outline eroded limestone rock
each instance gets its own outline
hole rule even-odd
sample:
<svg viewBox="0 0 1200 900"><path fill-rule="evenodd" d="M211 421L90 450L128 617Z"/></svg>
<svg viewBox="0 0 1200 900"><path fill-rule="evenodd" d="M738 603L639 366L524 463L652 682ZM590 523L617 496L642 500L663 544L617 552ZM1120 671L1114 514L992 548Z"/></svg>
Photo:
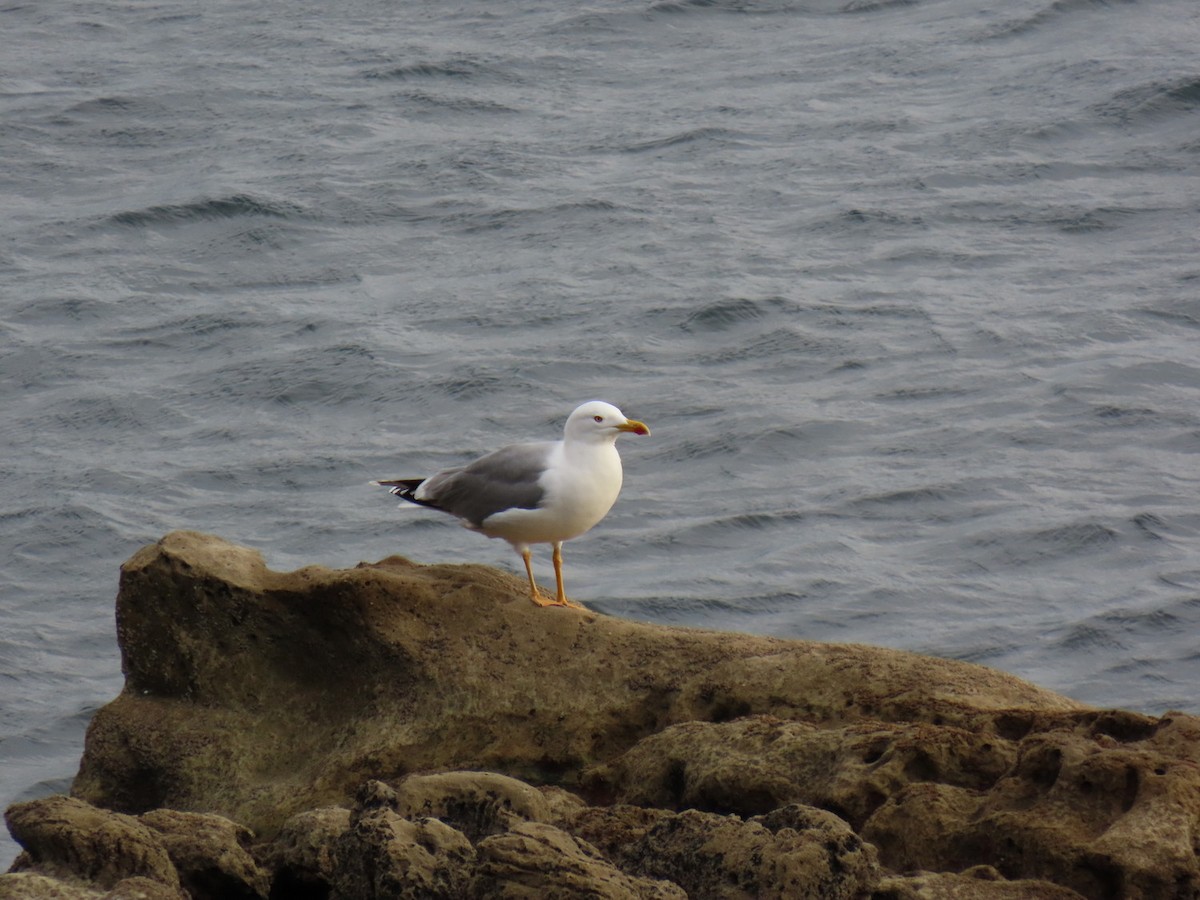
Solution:
<svg viewBox="0 0 1200 900"><path fill-rule="evenodd" d="M276 895L283 897L312 897L327 896L331 892L336 866L336 848L340 839L350 828L351 812L343 807L326 807L297 814L286 821L277 837L259 850L263 866L268 871Z"/></svg>
<svg viewBox="0 0 1200 900"><path fill-rule="evenodd" d="M269 876L258 865L249 852L253 837L250 830L221 816L160 809L141 815L138 820L157 832L179 876L181 884L193 900L266 900L270 887Z"/></svg>
<svg viewBox="0 0 1200 900"><path fill-rule="evenodd" d="M181 896L426 897L832 897L1137 900L1200 897L1195 847L1200 845L1200 719L1095 710L987 668L888 650L666 628L529 604L520 580L480 566L415 566L399 557L345 571L269 572L256 553L207 536L178 532L139 552L124 566L117 612L126 688L92 720L74 798L49 798L9 809L9 830L25 848L0 891L63 891L62 896L162 899Z"/></svg>
<svg viewBox="0 0 1200 900"><path fill-rule="evenodd" d="M537 822L520 822L506 833L485 838L478 846L479 860L470 888L470 896L479 900L541 900L546 897L561 900L687 900L688 894L676 885L666 881L630 875L622 871L589 844L551 825Z"/></svg>
<svg viewBox="0 0 1200 900"><path fill-rule="evenodd" d="M851 900L869 894L879 876L874 847L864 843L844 821L829 813L809 807L789 806L747 821L735 816L689 810L659 819L643 836L619 850L618 858L624 866L647 876L667 879L684 888L691 900L784 900L799 897Z"/></svg>
<svg viewBox="0 0 1200 900"><path fill-rule="evenodd" d="M406 818L434 817L451 824L476 842L487 836L504 833L522 821L549 822L552 816L550 804L541 791L514 778L494 773L478 772L449 772L405 777L396 787L395 809Z"/></svg>
<svg viewBox="0 0 1200 900"><path fill-rule="evenodd" d="M11 805L5 816L11 835L25 850L13 867L67 880L78 880L99 888L112 889L123 879L142 876L165 886L178 897L182 896L178 874L158 834L134 817L99 809L79 799L60 795Z"/></svg>
<svg viewBox="0 0 1200 900"><path fill-rule="evenodd" d="M129 813L164 807L217 811L268 837L291 815L312 808L346 804L359 784L373 777L394 783L408 773L451 768L499 772L536 784L576 785L585 768L606 762L672 723L761 714L828 725L875 720L935 723L982 733L1084 709L1079 704L992 669L885 649L784 640L640 624L567 609L541 609L529 603L517 578L481 566L417 566L397 557L346 571L311 567L288 573L269 571L258 553L205 535L178 531L135 554L123 567L116 616L127 684L121 695L93 718L73 793L98 805Z"/></svg>

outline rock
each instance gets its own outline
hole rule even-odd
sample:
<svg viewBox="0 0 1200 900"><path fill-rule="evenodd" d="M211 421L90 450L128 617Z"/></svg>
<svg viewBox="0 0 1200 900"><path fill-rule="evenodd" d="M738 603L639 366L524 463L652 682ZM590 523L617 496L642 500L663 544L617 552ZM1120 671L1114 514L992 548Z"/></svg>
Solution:
<svg viewBox="0 0 1200 900"><path fill-rule="evenodd" d="M265 900L270 890L270 882L266 872L260 869L248 850L253 836L248 829L220 816L159 809L140 816L140 821L158 833L179 876L181 884L194 900Z"/></svg>
<svg viewBox="0 0 1200 900"><path fill-rule="evenodd" d="M102 896L101 900L174 900L179 897L178 893L165 885L148 878L138 876L121 880L113 889Z"/></svg>
<svg viewBox="0 0 1200 900"><path fill-rule="evenodd" d="M0 900L100 900L105 892L87 887L80 883L67 883L55 878L31 872L11 872L0 876Z"/></svg>
<svg viewBox="0 0 1200 900"><path fill-rule="evenodd" d="M397 798L394 790L379 782L369 782L359 793L359 804L351 814L350 827L339 839L335 848L332 899L340 900L456 900L466 896L466 887L474 868L475 850L465 835L437 819L425 817L412 821L395 812Z"/></svg>
<svg viewBox="0 0 1200 900"><path fill-rule="evenodd" d="M585 900L687 900L688 896L681 888L668 882L631 876L621 871L588 844L551 825L534 822L517 823L511 831L484 839L478 846L478 863L468 896L482 900Z"/></svg>
<svg viewBox="0 0 1200 900"><path fill-rule="evenodd" d="M96 808L78 799L61 796L53 796L10 806L5 816L11 835L25 850L17 864L37 873L67 880L76 879L104 889L114 888L123 879L142 876L165 885L175 897L182 897L178 875L159 836L151 829L133 817Z"/></svg>
<svg viewBox="0 0 1200 900"><path fill-rule="evenodd" d="M258 553L197 533L176 532L135 554L123 568L116 617L126 683L120 696L97 713L90 727L74 795L111 809L137 813L160 807L207 810L228 816L269 838L290 815L320 806L346 805L355 787L371 777L393 782L410 773L451 768L497 771L536 784L573 786L586 767L607 761L668 724L760 714L831 723L875 719L936 723L986 732L1051 713L1068 714L1084 707L996 670L891 650L715 633L642 624L572 610L535 608L518 578L482 566L418 566L397 557L347 571L310 567L289 574L269 571Z"/></svg>
<svg viewBox="0 0 1200 900"><path fill-rule="evenodd" d="M1154 717L1093 709L985 667L875 648L722 634L620 621L577 610L536 608L517 578L476 566L417 566L397 557L349 570L268 571L257 553L206 536L180 532L138 552L124 567L116 612L126 686L91 722L73 800L53 798L10 808L9 829L26 848L0 887L11 892L14 877L33 889L183 894L271 897L683 896L946 897L1147 900L1200 896L1200 719L1182 714Z"/></svg>
<svg viewBox="0 0 1200 900"><path fill-rule="evenodd" d="M924 723L867 723L829 727L756 716L725 723L693 722L669 728L642 741L608 765L591 770L592 789L620 802L673 809L697 808L748 815L795 801L837 811L879 849L883 863L894 870L958 871L980 863L994 866L1007 878L1051 880L1087 896L1172 897L1179 888L1200 895L1200 871L1192 844L1200 833L1200 729L1194 746L1178 741L1185 724L1170 717L1161 723L1131 714L1095 713L1061 722L1056 730L1029 734L1019 741ZM1157 734L1161 724L1166 752L1158 748Z"/></svg>
<svg viewBox="0 0 1200 900"><path fill-rule="evenodd" d="M674 816L669 810L644 808L637 806L619 804L606 807L588 807L575 811L561 825L571 833L586 840L598 848L610 859L619 859L627 848L638 843L658 824Z"/></svg>
<svg viewBox="0 0 1200 900"><path fill-rule="evenodd" d="M1200 836L1200 768L1193 759L1179 759L1171 739L1166 754L1158 749L1153 731L1126 733L1127 745L1110 746L1112 735L1083 732L1035 734L1021 742L1016 763L984 793L938 783L913 783L888 800L863 827L863 835L879 847L882 859L892 867L951 871L986 862L1008 877L1051 880L1089 897L1151 898L1200 897L1200 871L1195 850Z"/></svg>
<svg viewBox="0 0 1200 900"><path fill-rule="evenodd" d="M667 879L683 888L691 900L740 900L809 897L825 900L852 900L869 894L879 876L874 849L862 841L844 821L829 813L796 804L748 821L692 810L660 818L645 834L619 851L619 864L644 876Z"/></svg>
<svg viewBox="0 0 1200 900"><path fill-rule="evenodd" d="M1079 893L1048 882L1027 880L1005 881L995 870L982 865L962 873L924 873L908 876L891 876L882 878L870 900L1084 900Z"/></svg>
<svg viewBox="0 0 1200 900"><path fill-rule="evenodd" d="M693 898L789 897L854 898L867 895L879 874L874 848L862 841L843 820L824 810L793 804L746 821L737 816L687 810L682 813L625 805L580 810L566 825L576 835L589 841L624 870L677 883Z"/></svg>
<svg viewBox="0 0 1200 900"><path fill-rule="evenodd" d="M753 816L792 803L806 803L834 811L859 828L882 803L913 781L938 781L971 790L987 789L1012 766L1017 754L1016 744L991 734L925 723L856 722L851 724L786 721L766 716L753 716L725 723L692 722L668 728L644 739L608 765L588 771L586 782L591 792L613 797L619 802L674 809L694 808Z"/></svg>
<svg viewBox="0 0 1200 900"><path fill-rule="evenodd" d="M39 875L34 872L12 872L6 875L0 875L0 900L179 900L180 893L160 882L139 876L131 878L123 878L110 890L92 888L81 882Z"/></svg>
<svg viewBox="0 0 1200 900"><path fill-rule="evenodd" d="M569 819L582 810L588 808L586 802L578 795L572 792L553 785L543 785L538 788L546 803L549 817L546 821L561 827L561 823Z"/></svg>
<svg viewBox="0 0 1200 900"><path fill-rule="evenodd" d="M405 777L396 787L396 810L406 818L434 817L451 825L461 831L474 843L487 836L502 833L522 821L549 822L552 816L550 804L542 793L532 786L513 778L493 773L479 772L449 772Z"/></svg>
<svg viewBox="0 0 1200 900"><path fill-rule="evenodd" d="M63 880L30 872L20 872L0 875L0 900L178 900L180 894L175 890L159 882L141 876L123 879L107 892L93 888L72 880Z"/></svg>
<svg viewBox="0 0 1200 900"><path fill-rule="evenodd" d="M335 856L337 843L350 827L351 811L340 807L326 807L298 814L287 820L275 840L262 849L263 867L271 873L272 895L279 897L327 897L332 889L336 864Z"/></svg>
<svg viewBox="0 0 1200 900"><path fill-rule="evenodd" d="M529 820L548 816L551 806L539 791L512 778L477 771L411 776L394 788L379 781L369 781L358 790L356 807L330 850L320 847L317 864L293 865L287 881L277 880L290 854L284 847L271 852L277 874L273 895L325 886L333 900L384 898L475 898L532 897L646 898L672 900L686 896L676 888L624 874L588 845L545 823ZM340 815L318 824L310 817L296 817L277 841L296 845L296 835L331 834L343 825ZM476 845L454 825L460 823L475 837ZM578 809L574 804L562 804L561 808Z"/></svg>

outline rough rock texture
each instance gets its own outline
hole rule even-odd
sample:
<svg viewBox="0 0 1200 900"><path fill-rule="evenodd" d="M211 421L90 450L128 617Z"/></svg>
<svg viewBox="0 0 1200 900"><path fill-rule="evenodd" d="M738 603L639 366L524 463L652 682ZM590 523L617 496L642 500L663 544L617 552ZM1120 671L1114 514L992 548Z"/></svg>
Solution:
<svg viewBox="0 0 1200 900"><path fill-rule="evenodd" d="M11 833L25 849L12 868L16 871L86 883L89 889L109 889L113 896L135 896L227 900L267 900L271 880L249 853L251 831L221 816L161 809L136 817L100 809L75 798L56 796L10 806L6 816ZM39 897L44 888L33 881L22 890ZM0 877L0 897L6 889Z"/></svg>
<svg viewBox="0 0 1200 900"><path fill-rule="evenodd" d="M625 874L590 845L551 825L526 819L521 813L506 812L496 793L530 799L533 814L542 815L551 808L532 799L540 793L530 786L503 776L466 772L409 778L396 789L377 781L368 782L359 790L354 811L344 816L303 814L290 821L269 852L276 861L275 896L328 896L338 900L370 900L376 898L445 898L449 900L532 897L646 898L650 900L681 900L687 896L676 886ZM409 804L419 794L422 809L442 810L447 820L421 815ZM463 823L475 834L474 842L453 825Z"/></svg>
<svg viewBox="0 0 1200 900"><path fill-rule="evenodd" d="M1084 730L1084 734L1058 733L1031 736L1021 743L1015 765L982 794L943 783L911 783L889 799L863 827L862 834L879 846L882 857L893 865L938 870L956 870L969 860L989 863L1009 878L1042 878L1066 885L1089 897L1200 897L1197 857L1200 769L1195 761L1159 751L1153 738L1115 747ZM1167 720L1161 725L1166 729L1178 724Z"/></svg>
<svg viewBox="0 0 1200 900"><path fill-rule="evenodd" d="M157 832L183 886L193 898L210 897L231 900L265 900L270 888L269 878L251 856L249 849L253 835L248 829L220 816L160 809L141 815L138 820Z"/></svg>
<svg viewBox="0 0 1200 900"><path fill-rule="evenodd" d="M874 848L864 843L843 820L823 810L792 805L778 809L768 815L743 822L739 817L690 810L661 819L637 840L617 850L616 858L633 871L669 880L683 887L693 900L784 900L795 897L818 897L827 900L850 900L867 895L875 884L878 874Z"/></svg>
<svg viewBox="0 0 1200 900"><path fill-rule="evenodd" d="M990 733L917 723L856 722L843 724L788 721L768 716L750 716L730 722L692 722L670 727L644 739L609 764L587 772L587 788L626 803L669 808L725 809L749 817L796 801L832 810L859 826L886 800L912 781L944 783L974 791L985 790L1014 765L1017 744Z"/></svg>
<svg viewBox="0 0 1200 900"><path fill-rule="evenodd" d="M327 896L333 883L336 866L336 846L340 838L350 828L351 811L340 807L326 807L300 813L287 820L276 839L261 849L262 865L271 875L272 895L278 897L316 897Z"/></svg>
<svg viewBox="0 0 1200 900"><path fill-rule="evenodd" d="M487 772L456 772L449 773L407 776L396 788L395 810L407 818L434 817L451 824L462 831L474 842L487 836L504 833L521 821L548 822L552 819L551 805L541 791L514 778Z"/></svg>
<svg viewBox="0 0 1200 900"><path fill-rule="evenodd" d="M178 875L158 834L134 817L98 809L78 799L56 796L15 804L7 810L5 818L12 836L25 850L14 864L14 869L87 882L98 888L110 889L123 879L141 876L164 885L177 897L182 896Z"/></svg>
<svg viewBox="0 0 1200 900"><path fill-rule="evenodd" d="M98 900L104 896L104 891L94 890L81 884L73 884L51 877L29 872L17 872L0 875L0 900Z"/></svg>
<svg viewBox="0 0 1200 900"><path fill-rule="evenodd" d="M334 850L333 897L337 900L444 898L448 900L466 896L466 881L474 867L475 849L465 835L440 820L423 817L413 821L397 813L397 793L384 783L367 782L359 793L359 804L351 816L349 828L339 839Z"/></svg>
<svg viewBox="0 0 1200 900"><path fill-rule="evenodd" d="M1200 720L1179 713L1158 718L1088 708L992 669L881 649L666 628L529 604L520 580L480 566L416 566L398 557L348 570L268 571L256 553L207 536L178 532L139 552L124 566L116 616L127 686L92 722L74 795L12 806L8 826L25 851L0 883L0 897L58 887L88 897L141 887L164 896L299 897L820 897L1140 900L1200 897Z"/></svg>
<svg viewBox="0 0 1200 900"><path fill-rule="evenodd" d="M109 891L98 890L84 884L29 872L0 874L0 900L176 900L180 895L177 891L159 882L140 876L121 880Z"/></svg>
<svg viewBox="0 0 1200 900"><path fill-rule="evenodd" d="M478 845L479 860L470 887L470 897L512 900L539 900L543 898L595 898L599 900L687 900L688 894L680 887L669 882L641 878L624 873L589 844L551 825L526 821L506 833L489 837Z"/></svg>
<svg viewBox="0 0 1200 900"><path fill-rule="evenodd" d="M393 780L411 772L443 768L472 768L501 772L535 783L574 784L585 767L608 760L671 723L763 714L833 723L871 719L939 724L993 732L1042 713L1079 710L1078 704L992 669L887 650L667 628L530 604L513 576L479 566L417 566L397 557L347 571L310 567L291 573L270 572L256 552L195 533L174 533L137 553L123 567L116 614L126 688L93 718L73 794L108 808L137 813L162 806L220 812L258 832L274 832L293 812L343 803L369 778Z"/></svg>
<svg viewBox="0 0 1200 900"><path fill-rule="evenodd" d="M589 787L618 801L652 807L712 809L750 815L796 801L835 811L878 848L884 864L896 870L958 871L988 863L1006 877L1052 880L1089 896L1114 898L1200 896L1200 874L1195 849L1200 836L1200 722L1182 715L1155 720L1127 713L1100 711L1053 720L1053 731L1027 733L1019 740L924 723L859 723L835 727L755 715L725 723L693 722L668 728L643 740L609 764L588 772Z"/></svg>
<svg viewBox="0 0 1200 900"><path fill-rule="evenodd" d="M871 900L1080 900L1081 895L1066 888L1043 881L1006 881L992 867L980 866L959 874L943 873L922 873L905 877L892 876L881 880Z"/></svg>

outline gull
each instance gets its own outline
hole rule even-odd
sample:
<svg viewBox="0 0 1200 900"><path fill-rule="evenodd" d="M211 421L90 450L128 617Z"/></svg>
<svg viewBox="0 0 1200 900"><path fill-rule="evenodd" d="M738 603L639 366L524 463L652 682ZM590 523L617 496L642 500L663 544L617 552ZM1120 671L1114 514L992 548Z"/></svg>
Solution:
<svg viewBox="0 0 1200 900"><path fill-rule="evenodd" d="M629 419L614 405L594 399L577 407L567 419L562 440L515 444L503 447L468 464L444 469L426 478L384 480L371 482L408 502L440 510L458 518L467 529L507 541L523 559L534 604L584 609L565 596L562 568L562 543L585 533L603 519L617 499L623 480L621 460L614 442L622 434L650 435L648 427L640 421ZM530 544L551 543L558 595L553 601L542 597L533 575Z"/></svg>

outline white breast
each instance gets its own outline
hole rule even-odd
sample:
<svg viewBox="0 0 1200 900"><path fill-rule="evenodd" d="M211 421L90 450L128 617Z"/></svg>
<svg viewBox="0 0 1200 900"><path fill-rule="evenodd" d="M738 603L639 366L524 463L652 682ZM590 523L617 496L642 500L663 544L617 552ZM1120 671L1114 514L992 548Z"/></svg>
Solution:
<svg viewBox="0 0 1200 900"><path fill-rule="evenodd" d="M550 543L569 540L586 532L603 519L618 498L622 482L622 468L619 454L612 442L598 444L558 445L552 454L549 465L540 482L545 491L541 505L535 510L512 509L493 515L484 521L482 530L489 535L520 543Z"/></svg>

